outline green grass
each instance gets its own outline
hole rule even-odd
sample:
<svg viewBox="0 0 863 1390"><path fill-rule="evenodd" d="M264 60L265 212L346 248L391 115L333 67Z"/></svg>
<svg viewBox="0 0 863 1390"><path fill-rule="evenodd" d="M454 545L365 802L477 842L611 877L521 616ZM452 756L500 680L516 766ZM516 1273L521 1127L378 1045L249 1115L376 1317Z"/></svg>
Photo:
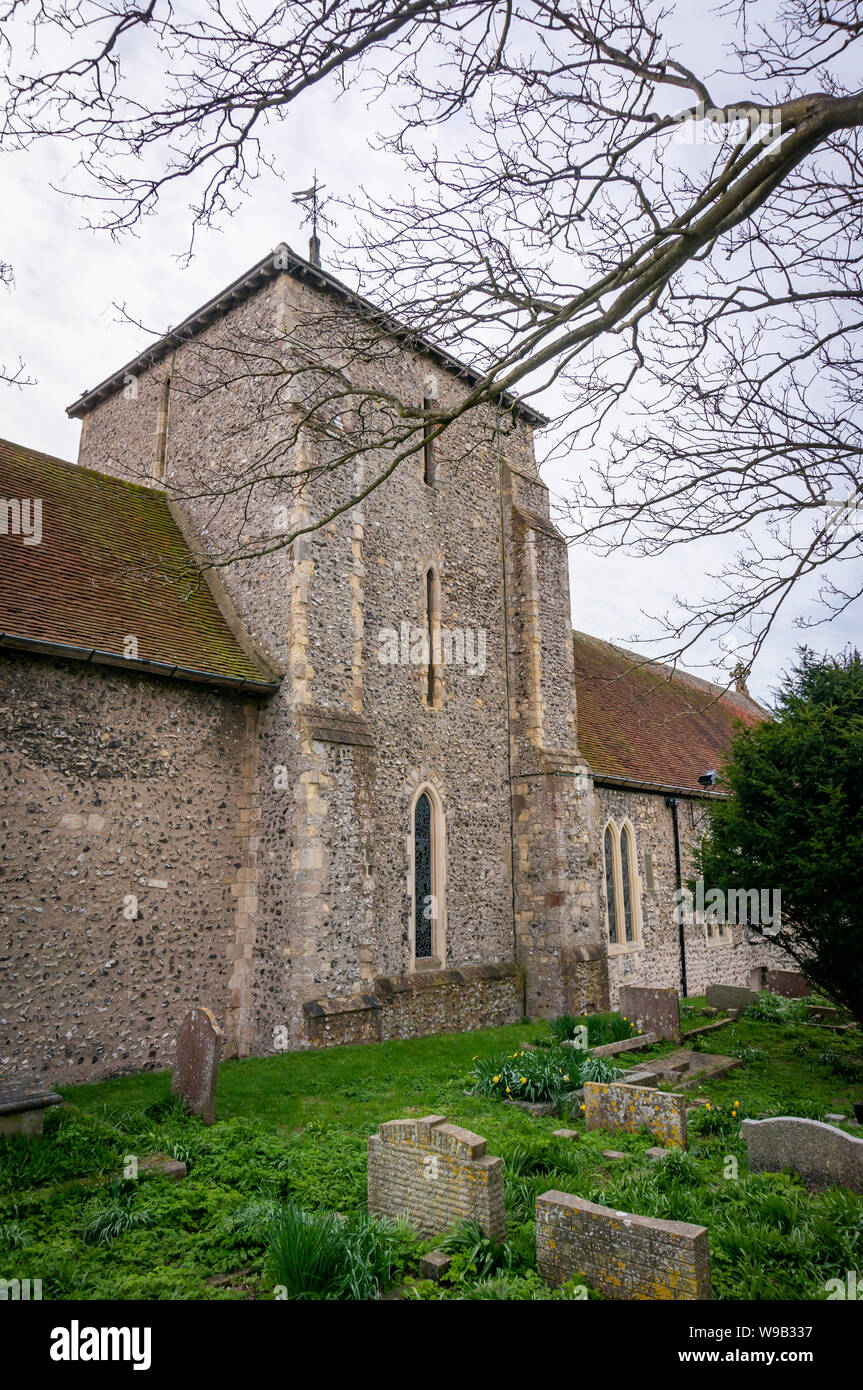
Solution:
<svg viewBox="0 0 863 1390"><path fill-rule="evenodd" d="M796 1023L745 1020L706 1035L710 1052L745 1055L745 1066L688 1094L709 1096L711 1108L692 1117L690 1153L655 1165L644 1157L649 1136L584 1133L577 1144L552 1137L559 1118L536 1119L493 1098L469 1094L476 1059L519 1050L524 1042L551 1039L547 1023L222 1063L213 1127L185 1115L170 1098L168 1073L151 1073L62 1090L70 1104L47 1112L43 1140L0 1143L0 1261L3 1277L42 1278L45 1298L270 1299L277 1283L272 1231L285 1212L340 1213L357 1231L353 1289L362 1291L362 1261L379 1270L377 1283L415 1277L425 1245L404 1231L393 1241L364 1225L367 1138L383 1120L436 1113L483 1135L506 1163L507 1246L493 1257L462 1251L455 1285L415 1285L417 1297L528 1300L544 1296L535 1271L533 1215L536 1195L554 1186L621 1209L709 1226L716 1298L824 1298L824 1281L858 1267L863 1223L863 1199L832 1192L810 1197L797 1179L780 1175L748 1176L734 1101L745 1115L846 1113L863 1092L863 1040ZM128 1155L166 1153L189 1161L189 1177L177 1184L159 1176L111 1185ZM624 1066L674 1050L668 1043L619 1058ZM616 1164L601 1155L611 1144L629 1156ZM727 1177L728 1159L737 1160L738 1177Z"/></svg>

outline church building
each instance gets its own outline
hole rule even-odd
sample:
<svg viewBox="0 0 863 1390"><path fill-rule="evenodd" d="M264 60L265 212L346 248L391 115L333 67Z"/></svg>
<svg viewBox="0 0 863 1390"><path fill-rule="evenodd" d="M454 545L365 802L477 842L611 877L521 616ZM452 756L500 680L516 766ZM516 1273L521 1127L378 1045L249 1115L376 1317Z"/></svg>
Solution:
<svg viewBox="0 0 863 1390"><path fill-rule="evenodd" d="M379 464L357 447L349 478L326 465L349 437L363 438L363 409L451 408L468 399L477 379L452 356L396 327L324 269L281 244L224 291L68 408L82 426L76 464L0 441L0 680L3 817L0 1068L61 1083L171 1065L176 1029L190 1006L207 1005L222 1024L227 1057L413 1036L614 1007L621 984L671 985L695 995L711 982L749 984L783 958L745 926L678 925L676 892L691 874L691 852L735 725L768 717L743 689L729 693L572 629L567 552L534 460L533 434L548 422L517 399L467 408L368 491ZM338 382L311 410L305 383Z"/></svg>

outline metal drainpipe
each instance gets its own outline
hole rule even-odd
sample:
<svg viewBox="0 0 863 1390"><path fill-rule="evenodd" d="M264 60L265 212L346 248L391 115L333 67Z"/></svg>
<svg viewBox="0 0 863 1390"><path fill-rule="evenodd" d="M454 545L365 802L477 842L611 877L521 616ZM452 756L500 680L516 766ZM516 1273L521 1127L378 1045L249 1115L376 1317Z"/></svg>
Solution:
<svg viewBox="0 0 863 1390"><path fill-rule="evenodd" d="M677 896L679 943L682 994L684 998L688 996L686 964L684 920L683 914L680 910L681 905L680 892L682 880L678 815L679 797L666 797L666 804L671 808L672 814L674 838Z"/></svg>

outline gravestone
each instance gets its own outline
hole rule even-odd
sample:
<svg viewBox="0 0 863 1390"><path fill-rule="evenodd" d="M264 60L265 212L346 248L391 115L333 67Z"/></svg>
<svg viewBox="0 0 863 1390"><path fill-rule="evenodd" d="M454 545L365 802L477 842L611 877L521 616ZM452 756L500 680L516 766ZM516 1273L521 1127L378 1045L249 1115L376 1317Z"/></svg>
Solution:
<svg viewBox="0 0 863 1390"><path fill-rule="evenodd" d="M680 1094L663 1092L647 1087L621 1083L588 1083L584 1086L585 1102L585 1121L587 1130L602 1129L610 1133L622 1132L637 1133L643 1127L647 1128L660 1146L687 1148L686 1099Z"/></svg>
<svg viewBox="0 0 863 1390"><path fill-rule="evenodd" d="M597 1205L581 1198L552 1190L536 1198L536 1238L537 1262L543 1281L555 1288L574 1276L583 1278L611 1300L708 1300L712 1297L708 1230L689 1223L650 1218Z"/></svg>
<svg viewBox="0 0 863 1390"><path fill-rule="evenodd" d="M62 1103L62 1097L38 1082L28 1081L13 1081L0 1078L0 1135L20 1134L29 1137L37 1137L42 1134L44 1110L53 1105Z"/></svg>
<svg viewBox="0 0 863 1390"><path fill-rule="evenodd" d="M730 1008L743 1010L758 1000L758 993L747 988L730 985L715 984L707 986L706 995L706 1005L722 1010L726 1010Z"/></svg>
<svg viewBox="0 0 863 1390"><path fill-rule="evenodd" d="M176 1058L172 1076L171 1091L180 1096L191 1112L202 1117L205 1123L212 1124L215 1119L215 1095L222 1038L222 1031L209 1009L197 1006L187 1014L178 1032Z"/></svg>
<svg viewBox="0 0 863 1390"><path fill-rule="evenodd" d="M815 1190L833 1185L844 1187L863 1194L863 1140L825 1123L798 1117L779 1117L760 1120L743 1120L741 1132L747 1143L750 1171L779 1172L787 1168L799 1173L808 1187Z"/></svg>
<svg viewBox="0 0 863 1390"><path fill-rule="evenodd" d="M778 970L768 969L766 973L766 988L774 993L787 998L798 998L809 997L812 992L811 985L800 972L789 970Z"/></svg>
<svg viewBox="0 0 863 1390"><path fill-rule="evenodd" d="M398 1120L382 1123L377 1133L368 1139L368 1209L371 1214L397 1219L403 1216L426 1237L450 1231L464 1221L475 1221L490 1240L505 1240L504 1167L503 1158L487 1155L487 1141L479 1135L446 1122L444 1116L430 1115L414 1120Z"/></svg>
<svg viewBox="0 0 863 1390"><path fill-rule="evenodd" d="M679 1001L676 989L672 987L654 988L622 985L619 996L619 1013L647 1033L653 1033L676 1042L681 1042Z"/></svg>

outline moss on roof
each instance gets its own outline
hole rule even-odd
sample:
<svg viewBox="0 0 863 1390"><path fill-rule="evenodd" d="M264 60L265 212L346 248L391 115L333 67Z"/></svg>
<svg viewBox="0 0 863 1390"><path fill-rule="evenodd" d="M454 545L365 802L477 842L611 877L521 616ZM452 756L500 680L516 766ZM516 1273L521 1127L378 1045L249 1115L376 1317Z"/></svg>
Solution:
<svg viewBox="0 0 863 1390"><path fill-rule="evenodd" d="M0 535L0 629L4 636L33 642L91 649L123 659L130 656L128 637L137 639L137 660L185 668L210 679L272 684L273 675L244 652L199 570L162 491L121 480L0 439L0 498L41 500L41 542L27 545L22 535Z"/></svg>
<svg viewBox="0 0 863 1390"><path fill-rule="evenodd" d="M672 669L580 632L573 632L574 641L579 749L595 774L700 791L697 777L718 766L729 749L737 723L752 724L770 716L746 694L726 690L681 671Z"/></svg>

